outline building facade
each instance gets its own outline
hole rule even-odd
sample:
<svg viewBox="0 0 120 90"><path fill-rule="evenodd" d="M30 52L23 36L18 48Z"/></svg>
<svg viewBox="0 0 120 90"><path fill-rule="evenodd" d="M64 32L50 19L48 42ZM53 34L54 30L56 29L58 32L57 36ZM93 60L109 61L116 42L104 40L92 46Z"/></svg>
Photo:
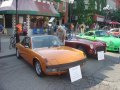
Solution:
<svg viewBox="0 0 120 90"><path fill-rule="evenodd" d="M18 23L23 24L25 22L27 26L28 34L31 34L32 29L36 28L39 29L43 28L45 23L52 17L59 17L59 14L55 9L52 2L42 1L42 2L39 0L38 1L34 0L33 1L31 0L18 0L18 4L17 13L16 12L16 0L7 0L6 2L2 1L0 5L0 24L2 24L8 31L8 35L10 35L14 33L16 29L16 24ZM9 3L9 5L5 4L8 3Z"/></svg>
<svg viewBox="0 0 120 90"><path fill-rule="evenodd" d="M120 9L120 0L116 0L116 8L119 9Z"/></svg>

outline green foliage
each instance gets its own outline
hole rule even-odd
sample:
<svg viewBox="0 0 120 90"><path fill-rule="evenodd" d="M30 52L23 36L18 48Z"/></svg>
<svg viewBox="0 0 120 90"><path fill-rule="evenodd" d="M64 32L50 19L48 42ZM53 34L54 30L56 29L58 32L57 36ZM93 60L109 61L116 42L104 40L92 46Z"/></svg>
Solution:
<svg viewBox="0 0 120 90"><path fill-rule="evenodd" d="M113 11L111 14L111 19L112 21L116 21L120 22L120 9L116 11Z"/></svg>
<svg viewBox="0 0 120 90"><path fill-rule="evenodd" d="M56 2L61 2L61 0L53 0Z"/></svg>

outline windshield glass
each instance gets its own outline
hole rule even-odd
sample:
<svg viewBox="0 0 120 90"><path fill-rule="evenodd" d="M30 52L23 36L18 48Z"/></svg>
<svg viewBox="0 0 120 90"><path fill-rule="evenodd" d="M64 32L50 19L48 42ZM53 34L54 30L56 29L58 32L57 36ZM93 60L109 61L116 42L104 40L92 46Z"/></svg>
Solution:
<svg viewBox="0 0 120 90"><path fill-rule="evenodd" d="M32 40L32 47L33 49L36 48L51 47L64 45L63 44L56 36L35 36L37 37L33 37Z"/></svg>
<svg viewBox="0 0 120 90"><path fill-rule="evenodd" d="M108 34L107 35L106 31L95 31L95 35L98 37L107 36Z"/></svg>

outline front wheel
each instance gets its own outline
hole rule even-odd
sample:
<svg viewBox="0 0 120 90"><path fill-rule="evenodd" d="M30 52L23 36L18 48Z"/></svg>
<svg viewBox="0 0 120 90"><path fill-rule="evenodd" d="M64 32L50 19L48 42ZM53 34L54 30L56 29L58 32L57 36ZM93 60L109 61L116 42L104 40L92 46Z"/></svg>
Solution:
<svg viewBox="0 0 120 90"><path fill-rule="evenodd" d="M39 77L43 76L43 74L40 63L38 62L40 61L36 61L35 64L35 70L38 76L41 76Z"/></svg>

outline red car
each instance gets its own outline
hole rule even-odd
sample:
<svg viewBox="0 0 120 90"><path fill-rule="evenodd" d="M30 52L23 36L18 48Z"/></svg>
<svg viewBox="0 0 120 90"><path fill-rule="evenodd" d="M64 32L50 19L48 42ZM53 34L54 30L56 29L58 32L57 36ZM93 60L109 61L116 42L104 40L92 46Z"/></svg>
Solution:
<svg viewBox="0 0 120 90"><path fill-rule="evenodd" d="M75 39L71 40L67 40L65 41L65 45L71 47L81 50L88 56L98 57L97 56L97 52L102 51L106 52L106 43L99 41L93 41L85 39Z"/></svg>
<svg viewBox="0 0 120 90"><path fill-rule="evenodd" d="M120 37L120 28L113 28L108 32L111 34L116 37Z"/></svg>

